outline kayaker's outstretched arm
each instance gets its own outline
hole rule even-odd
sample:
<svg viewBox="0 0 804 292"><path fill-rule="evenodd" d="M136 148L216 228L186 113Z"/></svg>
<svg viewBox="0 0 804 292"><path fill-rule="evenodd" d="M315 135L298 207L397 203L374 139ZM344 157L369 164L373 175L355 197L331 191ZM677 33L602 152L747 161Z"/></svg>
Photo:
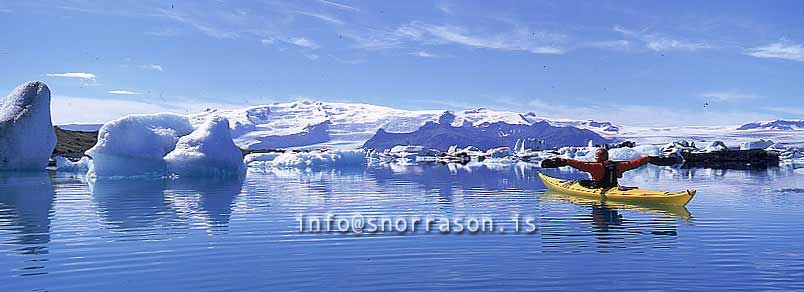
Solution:
<svg viewBox="0 0 804 292"><path fill-rule="evenodd" d="M594 163L578 161L579 160L569 159L563 159L564 162L568 165L579 170L586 172L592 172L597 170L593 165Z"/></svg>
<svg viewBox="0 0 804 292"><path fill-rule="evenodd" d="M630 161L621 162L617 164L617 169L620 173L637 168L649 163L651 161L651 157L645 156L646 157L642 157L634 159Z"/></svg>

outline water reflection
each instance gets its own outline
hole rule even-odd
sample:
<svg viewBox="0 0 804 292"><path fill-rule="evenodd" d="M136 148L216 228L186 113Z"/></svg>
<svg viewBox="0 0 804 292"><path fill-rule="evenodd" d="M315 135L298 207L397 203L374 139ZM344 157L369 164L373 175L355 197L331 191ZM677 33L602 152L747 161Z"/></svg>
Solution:
<svg viewBox="0 0 804 292"><path fill-rule="evenodd" d="M194 217L200 217L208 226L217 230L224 230L228 227L232 211L234 201L241 192L243 182L243 178L222 178L218 179L183 179L173 180L168 183L169 190L166 194L170 199L174 207L182 213Z"/></svg>
<svg viewBox="0 0 804 292"><path fill-rule="evenodd" d="M170 235L171 230L184 229L189 226L203 228L214 227L218 229L225 229L229 223L233 203L241 189L243 177L223 179L143 179L121 180L97 180L89 183L98 214L107 229L120 232L119 237L135 240L148 239L158 239ZM194 220L203 221L198 224Z"/></svg>
<svg viewBox="0 0 804 292"><path fill-rule="evenodd" d="M167 186L167 181L160 179L114 180L97 179L99 180L89 182L90 188L97 211L99 217L108 230L124 231L142 229L155 229L159 225L175 221L176 213L171 207L170 202L166 201L163 193Z"/></svg>
<svg viewBox="0 0 804 292"><path fill-rule="evenodd" d="M490 190L510 190L531 191L545 189L538 177L538 169L531 167L519 167L515 165L499 166L493 166L479 165L470 167L465 165L450 164L446 166L438 165L423 165L400 167L384 166L368 168L365 173L380 185L391 187L399 181L405 181L417 184L422 190L437 190L439 195L447 201L452 201L456 191L473 189Z"/></svg>
<svg viewBox="0 0 804 292"><path fill-rule="evenodd" d="M54 190L47 172L29 173L18 173L0 172L0 231L12 236L4 242L16 252L27 257L20 258L21 262L13 264L15 269L20 269L21 275L26 276L46 274L45 269L45 264L48 260L48 245L51 240L51 218L53 210Z"/></svg>
<svg viewBox="0 0 804 292"><path fill-rule="evenodd" d="M623 221L622 215L615 209L610 207L603 204L591 204L591 216L594 228L598 232L607 232L610 226L615 226L622 225Z"/></svg>
<svg viewBox="0 0 804 292"><path fill-rule="evenodd" d="M55 195L48 172L28 173L12 173L0 172L0 230L10 230L15 236L7 243L24 246L20 249L21 253L34 255L47 253L47 245L50 241L50 230L52 206Z"/></svg>

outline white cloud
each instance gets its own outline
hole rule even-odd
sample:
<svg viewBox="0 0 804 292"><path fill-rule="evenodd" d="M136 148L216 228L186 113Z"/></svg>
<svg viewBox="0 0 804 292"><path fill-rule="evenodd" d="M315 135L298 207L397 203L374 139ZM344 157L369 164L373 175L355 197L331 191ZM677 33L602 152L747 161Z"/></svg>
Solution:
<svg viewBox="0 0 804 292"><path fill-rule="evenodd" d="M769 111L786 114L797 116L804 116L804 107L765 107L762 109Z"/></svg>
<svg viewBox="0 0 804 292"><path fill-rule="evenodd" d="M622 34L627 37L635 38L643 42L646 48L656 51L696 51L702 49L709 49L714 47L706 42L693 42L675 39L658 33L647 33L640 31L639 32L625 29L618 26L614 26L613 30Z"/></svg>
<svg viewBox="0 0 804 292"><path fill-rule="evenodd" d="M311 17L326 22L337 25L344 25L345 23L341 20L331 16L319 13L309 12L300 11L296 11L295 13Z"/></svg>
<svg viewBox="0 0 804 292"><path fill-rule="evenodd" d="M359 9L352 6L347 5L339 3L333 1L323 0L319 0L320 3L326 4L339 9L344 10L356 12L360 11Z"/></svg>
<svg viewBox="0 0 804 292"><path fill-rule="evenodd" d="M195 100L178 100L167 103L154 103L145 101L114 99L101 99L80 97L58 96L54 96L52 100L52 118L55 124L80 123L102 123L131 114L138 114L168 112L183 114L195 113L200 112L208 108L225 109L243 108L246 105L219 103L213 103Z"/></svg>
<svg viewBox="0 0 804 292"><path fill-rule="evenodd" d="M439 56L428 52L426 51L416 51L418 52L414 52L410 53L410 55L419 57L428 58L438 58Z"/></svg>
<svg viewBox="0 0 804 292"><path fill-rule="evenodd" d="M170 37L177 36L179 32L175 29L169 28L167 29L161 29L163 30L145 32L146 35L148 35L160 37Z"/></svg>
<svg viewBox="0 0 804 292"><path fill-rule="evenodd" d="M367 62L367 60L363 59L348 59L340 58L334 55L330 55L328 56L340 63L349 64L353 64L351 65L358 64L359 64Z"/></svg>
<svg viewBox="0 0 804 292"><path fill-rule="evenodd" d="M804 62L804 46L801 44L794 44L786 40L782 40L779 42L759 47L751 48L746 51L746 54L758 58L773 58Z"/></svg>
<svg viewBox="0 0 804 292"><path fill-rule="evenodd" d="M417 43L421 45L459 45L477 48L507 51L524 51L537 54L561 54L566 51L558 44L564 43L567 37L564 35L531 30L525 27L517 26L513 30L501 32L491 32L473 31L460 26L438 25L415 21L401 26L390 32L375 30L370 30L363 33L344 33L343 35L353 40L359 48L370 49L379 49L398 48L403 46L407 43Z"/></svg>
<svg viewBox="0 0 804 292"><path fill-rule="evenodd" d="M139 94L131 91L125 90L113 90L106 92L110 94L125 95L135 95Z"/></svg>
<svg viewBox="0 0 804 292"><path fill-rule="evenodd" d="M82 79L84 80L95 81L97 76L91 73L77 72L70 72L68 73L51 73L45 74L45 76L50 77L72 78Z"/></svg>
<svg viewBox="0 0 804 292"><path fill-rule="evenodd" d="M158 71L162 72L163 71L163 67L161 65L155 64L150 64L146 65L141 65L140 68L151 70Z"/></svg>
<svg viewBox="0 0 804 292"><path fill-rule="evenodd" d="M631 46L633 42L626 40L607 40L603 41L597 41L589 42L584 45L595 48L612 49L628 50Z"/></svg>
<svg viewBox="0 0 804 292"><path fill-rule="evenodd" d="M295 37L297 38L280 39L282 42L300 47L312 49L317 49L321 47L315 42L309 39L302 37ZM271 38L267 38L260 40L261 44L266 46L275 44L277 39Z"/></svg>
<svg viewBox="0 0 804 292"><path fill-rule="evenodd" d="M761 97L759 96L750 94L742 93L735 91L723 91L719 92L707 92L699 94L699 96L704 98L711 99L715 99L723 101L732 101L737 100L756 99Z"/></svg>
<svg viewBox="0 0 804 292"><path fill-rule="evenodd" d="M165 17L176 21L182 23L189 25L197 29L207 35L215 38L226 39L231 39L238 38L240 34L212 25L208 24L191 16L180 14L172 10L161 9L157 9L159 16Z"/></svg>
<svg viewBox="0 0 804 292"><path fill-rule="evenodd" d="M288 43L298 46L312 49L316 49L320 47L318 44L306 38L301 37L297 37L295 38L291 38L285 41Z"/></svg>
<svg viewBox="0 0 804 292"><path fill-rule="evenodd" d="M440 3L436 5L436 8L443 13L448 14L452 14L452 6L446 3Z"/></svg>
<svg viewBox="0 0 804 292"><path fill-rule="evenodd" d="M562 54L564 50L552 44L554 43L561 42L566 36L541 32L531 31L526 28L517 28L516 30L508 32L487 34L481 33L472 33L461 27L432 25L418 22L415 22L401 28L399 32L413 39L417 39L426 42L458 44L478 48L494 49L510 51L526 51L538 54Z"/></svg>
<svg viewBox="0 0 804 292"><path fill-rule="evenodd" d="M4 8L0 8L0 13L12 13L13 11L9 9Z"/></svg>

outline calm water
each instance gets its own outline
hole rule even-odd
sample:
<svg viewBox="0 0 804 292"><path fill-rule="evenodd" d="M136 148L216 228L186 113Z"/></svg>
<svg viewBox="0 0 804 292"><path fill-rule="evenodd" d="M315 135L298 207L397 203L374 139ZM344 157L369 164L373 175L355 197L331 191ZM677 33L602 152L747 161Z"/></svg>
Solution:
<svg viewBox="0 0 804 292"><path fill-rule="evenodd" d="M622 182L646 188L676 190L695 187L700 191L687 208L606 205L546 192L533 169L523 167L471 168L389 166L308 172L296 171L250 171L244 181L139 180L86 182L79 176L60 173L0 174L0 291L174 290L211 291L261 290L271 291L478 290L554 290L558 289L619 291L727 289L751 291L804 289L804 173L782 169L755 171L678 170L651 167L629 173ZM507 221L514 213L534 217L539 230L533 233L442 234L435 232L369 234L299 233L298 214L323 214L485 216ZM583 174L553 170L547 174L569 178Z"/></svg>

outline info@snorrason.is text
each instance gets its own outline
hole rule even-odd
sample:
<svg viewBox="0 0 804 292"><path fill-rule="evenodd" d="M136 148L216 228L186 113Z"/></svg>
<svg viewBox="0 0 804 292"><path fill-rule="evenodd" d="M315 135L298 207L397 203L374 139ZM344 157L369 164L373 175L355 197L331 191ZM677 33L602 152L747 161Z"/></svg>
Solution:
<svg viewBox="0 0 804 292"><path fill-rule="evenodd" d="M431 215L423 216L409 215L389 216L367 215L357 214L323 214L317 215L299 214L296 219L299 232L308 233L341 233L362 234L397 233L401 234L422 232L427 233L484 234L524 233L531 234L538 231L535 218L513 213L510 218L498 219L486 216L437 216Z"/></svg>

